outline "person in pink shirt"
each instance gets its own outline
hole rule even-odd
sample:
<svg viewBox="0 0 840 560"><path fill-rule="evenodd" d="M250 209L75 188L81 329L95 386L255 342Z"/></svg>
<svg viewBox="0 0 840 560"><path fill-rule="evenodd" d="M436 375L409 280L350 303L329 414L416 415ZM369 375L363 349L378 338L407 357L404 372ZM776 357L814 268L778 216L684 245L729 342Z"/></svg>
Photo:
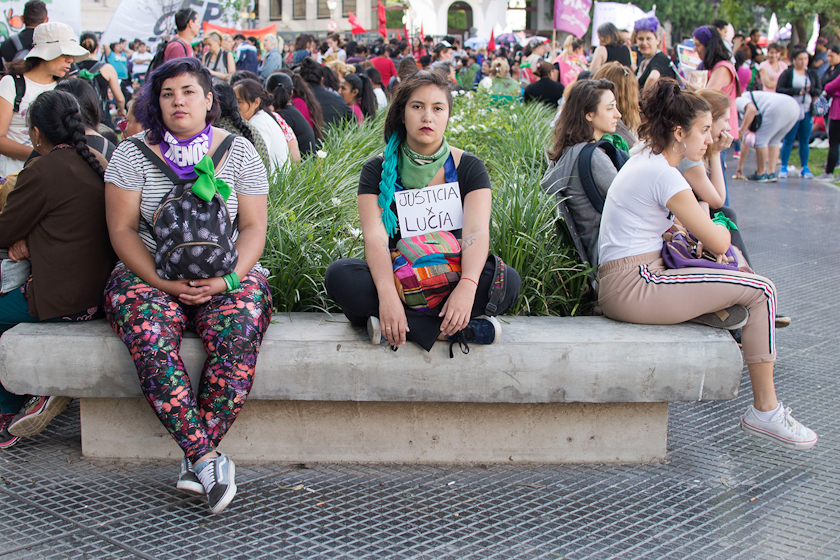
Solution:
<svg viewBox="0 0 840 560"><path fill-rule="evenodd" d="M768 47L766 60L760 64L759 68L762 81L765 91L775 92L778 79L782 72L788 68L787 64L780 60L781 54L781 47L776 43L771 43Z"/></svg>
<svg viewBox="0 0 840 560"><path fill-rule="evenodd" d="M197 37L200 31L200 22L198 18L198 13L194 10L189 8L185 8L178 11L175 15L175 21L177 32L175 38L166 45L164 53L164 62L181 57L192 57L194 54L191 44L192 40Z"/></svg>

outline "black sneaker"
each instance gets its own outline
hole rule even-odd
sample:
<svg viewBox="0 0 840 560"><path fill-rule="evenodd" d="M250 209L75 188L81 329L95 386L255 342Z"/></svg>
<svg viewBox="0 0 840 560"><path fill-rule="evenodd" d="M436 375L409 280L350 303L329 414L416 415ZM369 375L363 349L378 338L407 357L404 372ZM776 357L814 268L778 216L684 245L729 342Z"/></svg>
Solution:
<svg viewBox="0 0 840 560"><path fill-rule="evenodd" d="M489 345L498 342L501 338L502 330L500 322L494 317L490 317L482 315L470 320L465 328L449 338L450 342L450 357L454 358L453 346L459 343L462 353L469 354L469 343L484 345Z"/></svg>
<svg viewBox="0 0 840 560"><path fill-rule="evenodd" d="M690 320L689 322L708 326L720 329L735 330L744 326L747 322L749 318L748 310L739 303L728 308L712 313L705 314Z"/></svg>
<svg viewBox="0 0 840 560"><path fill-rule="evenodd" d="M195 473L202 484L211 510L215 514L221 513L229 504L235 496L237 489L235 482L235 463L224 454L218 453L219 457L197 463L194 467Z"/></svg>
<svg viewBox="0 0 840 560"><path fill-rule="evenodd" d="M70 397L60 396L33 396L24 406L8 426L8 432L12 435L22 437L32 437L43 431L55 417L67 408L72 400Z"/></svg>
<svg viewBox="0 0 840 560"><path fill-rule="evenodd" d="M178 480L176 486L178 489L191 494L198 495L205 495L205 490L203 485L196 475L192 462L185 457L181 460Z"/></svg>
<svg viewBox="0 0 840 560"><path fill-rule="evenodd" d="M18 442L20 438L12 435L8 432L7 427L15 416L15 413L0 413L0 449L6 449L12 447Z"/></svg>

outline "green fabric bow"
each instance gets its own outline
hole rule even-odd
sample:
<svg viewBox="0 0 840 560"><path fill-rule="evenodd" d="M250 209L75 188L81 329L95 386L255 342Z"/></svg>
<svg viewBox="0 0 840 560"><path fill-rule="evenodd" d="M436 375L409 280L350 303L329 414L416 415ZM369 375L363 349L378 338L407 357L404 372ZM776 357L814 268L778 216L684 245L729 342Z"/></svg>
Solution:
<svg viewBox="0 0 840 560"><path fill-rule="evenodd" d="M191 188L194 193L200 198L206 201L211 201L217 191L226 202L232 191L231 187L224 181L215 177L215 168L212 160L207 154L193 167L197 174L197 178Z"/></svg>
<svg viewBox="0 0 840 560"><path fill-rule="evenodd" d="M712 219L713 222L717 224L722 225L731 231L738 231L737 225L724 215L723 212L717 212Z"/></svg>
<svg viewBox="0 0 840 560"><path fill-rule="evenodd" d="M95 74L86 69L80 69L78 75L79 78L92 82L96 76L100 74L99 72L95 73Z"/></svg>

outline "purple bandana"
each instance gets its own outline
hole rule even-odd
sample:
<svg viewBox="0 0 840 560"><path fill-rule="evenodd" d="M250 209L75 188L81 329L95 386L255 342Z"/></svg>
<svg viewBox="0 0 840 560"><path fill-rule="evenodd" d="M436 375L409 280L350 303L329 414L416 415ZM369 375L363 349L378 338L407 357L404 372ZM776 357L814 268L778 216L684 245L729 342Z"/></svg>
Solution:
<svg viewBox="0 0 840 560"><path fill-rule="evenodd" d="M160 144L160 150L171 169L182 179L195 177L194 166L208 153L212 140L212 126L207 124L207 127L197 134L185 140L178 140L169 130L164 130L164 137Z"/></svg>

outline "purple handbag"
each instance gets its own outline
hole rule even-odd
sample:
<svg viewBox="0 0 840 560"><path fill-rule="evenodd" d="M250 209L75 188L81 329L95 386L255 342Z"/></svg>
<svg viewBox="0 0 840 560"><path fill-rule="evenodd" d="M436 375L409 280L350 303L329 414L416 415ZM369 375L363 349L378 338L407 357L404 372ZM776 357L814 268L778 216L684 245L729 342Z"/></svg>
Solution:
<svg viewBox="0 0 840 560"><path fill-rule="evenodd" d="M667 269L678 269L694 267L722 269L736 271L752 272L742 259L740 252L736 252L731 244L725 255L733 260L727 263L718 263L713 253L704 250L702 255L698 258L696 252L698 241L691 233L679 228L677 231L670 230L663 234L663 242L662 257Z"/></svg>

